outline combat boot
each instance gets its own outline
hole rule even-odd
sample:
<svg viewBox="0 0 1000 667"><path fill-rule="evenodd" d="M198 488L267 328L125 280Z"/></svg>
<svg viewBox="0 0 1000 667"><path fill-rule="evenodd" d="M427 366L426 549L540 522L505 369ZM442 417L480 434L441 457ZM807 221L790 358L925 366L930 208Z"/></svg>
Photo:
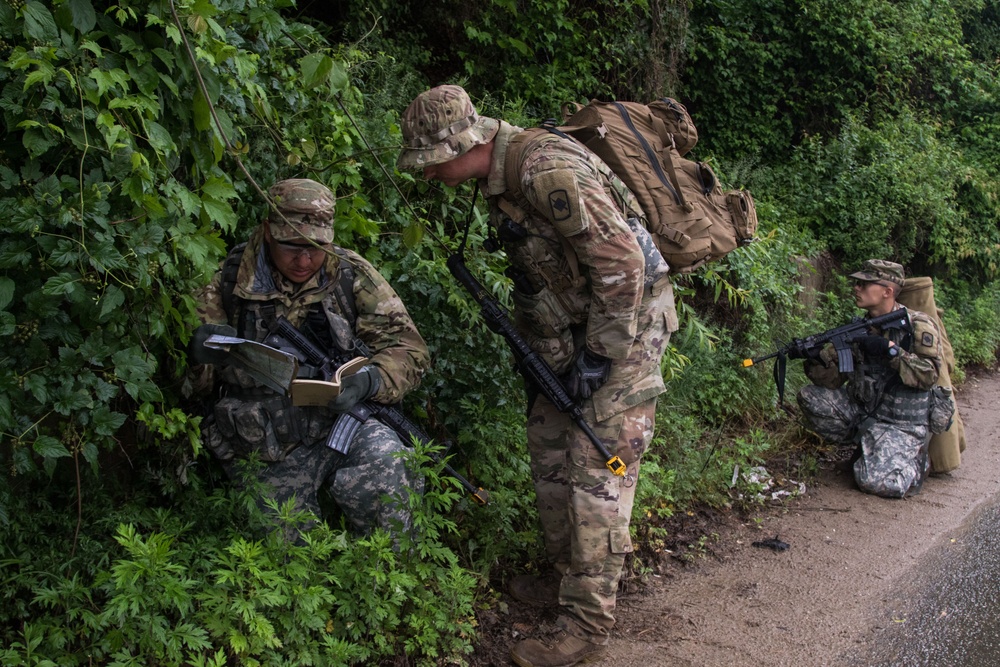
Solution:
<svg viewBox="0 0 1000 667"><path fill-rule="evenodd" d="M508 591L513 598L521 602L535 606L544 607L553 607L559 605L559 592L561 577L555 570L543 575L532 575L524 574L513 577L508 583Z"/></svg>
<svg viewBox="0 0 1000 667"><path fill-rule="evenodd" d="M533 639L524 640L513 647L511 655L515 663L521 667L568 667L601 659L607 651L607 645L594 644L570 634L566 630L561 630L545 640Z"/></svg>

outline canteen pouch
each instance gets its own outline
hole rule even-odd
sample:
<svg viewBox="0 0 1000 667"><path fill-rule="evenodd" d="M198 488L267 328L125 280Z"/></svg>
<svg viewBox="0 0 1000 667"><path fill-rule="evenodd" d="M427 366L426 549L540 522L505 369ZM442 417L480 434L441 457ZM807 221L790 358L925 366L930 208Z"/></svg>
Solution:
<svg viewBox="0 0 1000 667"><path fill-rule="evenodd" d="M740 245L749 244L756 236L758 222L754 200L748 191L742 190L726 191L726 203L736 230L737 238Z"/></svg>
<svg viewBox="0 0 1000 667"><path fill-rule="evenodd" d="M222 398L216 404L214 410L215 421L221 435L231 446L235 452L243 456L256 452L261 460L267 462L279 462L300 442L297 410L283 397L277 395L247 400L231 397Z"/></svg>
<svg viewBox="0 0 1000 667"><path fill-rule="evenodd" d="M945 387L938 385L931 390L929 416L929 426L932 433L937 434L946 432L952 425L955 411L955 407L953 399L953 391L951 387Z"/></svg>
<svg viewBox="0 0 1000 667"><path fill-rule="evenodd" d="M525 322L532 331L543 337L552 338L560 337L570 325L570 319L554 292L547 287L543 288L535 294L527 294L515 288L512 292L517 317Z"/></svg>

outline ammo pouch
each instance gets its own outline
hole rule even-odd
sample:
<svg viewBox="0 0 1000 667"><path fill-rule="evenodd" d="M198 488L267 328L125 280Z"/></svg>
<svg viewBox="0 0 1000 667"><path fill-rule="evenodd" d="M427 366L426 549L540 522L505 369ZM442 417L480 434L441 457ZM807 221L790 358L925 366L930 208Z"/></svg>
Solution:
<svg viewBox="0 0 1000 667"><path fill-rule="evenodd" d="M929 426L932 433L937 434L946 432L952 426L955 410L955 405L953 399L953 391L951 387L947 387L935 385L930 392Z"/></svg>
<svg viewBox="0 0 1000 667"><path fill-rule="evenodd" d="M301 442L299 410L291 405L289 400L281 396L272 395L247 398L228 396L221 399L214 405L215 428L222 440L232 448L233 455L245 457L254 452L265 462L282 461L286 454Z"/></svg>
<svg viewBox="0 0 1000 667"><path fill-rule="evenodd" d="M542 337L549 338L561 337L568 328L571 322L569 317L557 296L551 289L544 287L535 294L527 294L517 289L513 290L512 295L518 316L529 326L532 331Z"/></svg>

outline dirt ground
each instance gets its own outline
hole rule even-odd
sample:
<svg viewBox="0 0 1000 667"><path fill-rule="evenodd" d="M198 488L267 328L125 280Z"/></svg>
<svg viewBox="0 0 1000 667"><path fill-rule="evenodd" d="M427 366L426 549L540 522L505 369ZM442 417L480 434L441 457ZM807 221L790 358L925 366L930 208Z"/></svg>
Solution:
<svg viewBox="0 0 1000 667"><path fill-rule="evenodd" d="M693 565L669 567L638 592L619 595L618 622L603 666L740 667L832 667L849 663L841 656L870 642L879 630L894 622L890 605L893 591L918 567L921 556L945 545L971 514L998 494L1000 474L1000 373L969 378L956 392L969 443L960 468L949 474L929 477L919 495L903 500L890 500L859 493L846 466L826 464L802 497L750 519L715 517L714 534ZM482 645L470 662L476 667L512 664L507 657L508 648L524 636L533 636L555 619L552 612L534 612L512 606L480 617ZM790 546L782 552L753 546L753 542L776 537Z"/></svg>

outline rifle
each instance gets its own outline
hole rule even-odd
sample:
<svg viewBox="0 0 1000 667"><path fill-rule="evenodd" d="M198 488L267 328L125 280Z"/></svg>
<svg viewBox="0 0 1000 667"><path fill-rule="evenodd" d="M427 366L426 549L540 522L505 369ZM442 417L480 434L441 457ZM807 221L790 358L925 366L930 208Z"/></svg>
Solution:
<svg viewBox="0 0 1000 667"><path fill-rule="evenodd" d="M342 454L347 454L354 435L364 422L373 417L392 429L406 442L416 441L425 445L431 440L419 427L394 406L367 400L358 404L350 411L339 416L332 428L326 442L327 446ZM323 379L330 379L343 360L328 355L282 315L274 322L264 343L281 350L291 350L294 354L302 356L307 364L318 368ZM489 493L481 487L476 487L448 464L443 464L443 469L458 481L475 502L486 505L489 500ZM359 339L352 340L353 352L360 356L371 357L371 350ZM438 462L438 458L432 455L432 459Z"/></svg>
<svg viewBox="0 0 1000 667"><path fill-rule="evenodd" d="M907 311L899 309L874 318L867 319L856 317L849 323L823 332L795 339L776 351L761 357L746 359L742 362L743 367L749 367L771 358L777 358L774 368L774 375L779 394L779 405L783 405L784 384L787 359L798 359L815 358L826 344L832 344L838 353L838 370L844 374L854 371L854 360L851 346L853 342L869 334L870 329L876 327L884 329L896 328L907 329L911 327Z"/></svg>
<svg viewBox="0 0 1000 667"><path fill-rule="evenodd" d="M582 409L571 399L562 383L551 368L528 344L521 336L500 304L491 296L466 267L462 255L457 253L449 256L446 263L451 273L463 286L480 306L483 318L488 328L505 339L513 354L519 371L527 382L532 384L561 412L567 414L584 433L606 461L606 467L616 476L626 476L627 467L618 455L612 455L583 418Z"/></svg>

